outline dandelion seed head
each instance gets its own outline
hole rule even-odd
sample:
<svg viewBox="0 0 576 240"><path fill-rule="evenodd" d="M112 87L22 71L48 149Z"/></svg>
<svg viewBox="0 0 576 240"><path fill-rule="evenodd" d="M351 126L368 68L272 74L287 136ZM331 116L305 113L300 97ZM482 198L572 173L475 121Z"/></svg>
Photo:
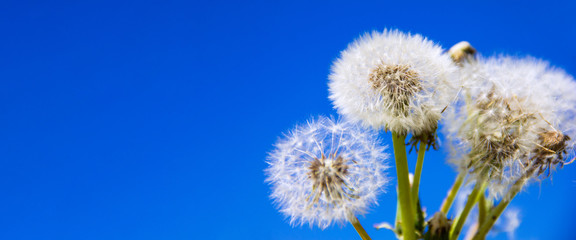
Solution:
<svg viewBox="0 0 576 240"><path fill-rule="evenodd" d="M388 181L384 171L389 167L383 163L388 158L375 133L350 122L340 121L324 117L319 118L297 127L283 138L278 141L274 150L269 154L268 161L269 166L266 170L267 179L272 189L271 197L279 207L280 211L289 217L291 225L302 225L307 223L311 226L316 225L323 229L334 223L343 223L356 214L364 214L372 204L376 204L377 195L382 192Z"/></svg>
<svg viewBox="0 0 576 240"><path fill-rule="evenodd" d="M363 36L351 44L341 53L341 57L333 63L329 85L330 97L339 113L352 120L377 129L386 129L401 133L428 134L435 130L442 111L455 97L459 83L454 82L460 79L455 76L456 68L450 57L444 54L442 48L418 34L412 35L403 33L396 30L386 30L382 32L374 32Z"/></svg>
<svg viewBox="0 0 576 240"><path fill-rule="evenodd" d="M491 193L496 196L503 192L514 181L527 174L538 176L558 165L562 166L574 145L571 136L574 132L576 99L573 94L576 89L576 84L570 76L552 68L545 62L532 58L495 57L480 59L463 63L461 69L463 80L463 96L458 105L447 114L445 131L456 147L456 156L466 152L466 157L454 157L453 162L463 171L469 171L474 179L489 178L491 182Z"/></svg>

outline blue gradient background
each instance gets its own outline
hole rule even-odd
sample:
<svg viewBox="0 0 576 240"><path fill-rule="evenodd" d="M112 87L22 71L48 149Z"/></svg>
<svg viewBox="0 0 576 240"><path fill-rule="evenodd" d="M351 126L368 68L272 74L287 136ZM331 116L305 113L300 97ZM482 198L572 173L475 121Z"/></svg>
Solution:
<svg viewBox="0 0 576 240"><path fill-rule="evenodd" d="M422 34L447 47L466 39L485 55L499 53L531 55L548 60L572 74L576 74L576 6L573 1L477 1L473 2L447 1L432 3L427 1L321 2L299 1L274 2L268 1L1 1L0 9L0 239L355 239L359 239L351 226L335 226L323 231L306 226L292 228L272 205L263 172L266 154L281 133L317 114L336 114L327 98L327 77L331 63L348 44L364 32L392 28ZM575 214L576 166L567 166L548 180L533 185L511 203L522 210L522 223L517 232L517 239L573 239L573 218ZM438 208L455 175L454 171L444 163L443 151L428 154L421 186L422 201L430 212ZM369 226L377 222L394 220L395 194L391 191L381 197L381 204L361 219L374 239L393 239L391 232L374 230Z"/></svg>

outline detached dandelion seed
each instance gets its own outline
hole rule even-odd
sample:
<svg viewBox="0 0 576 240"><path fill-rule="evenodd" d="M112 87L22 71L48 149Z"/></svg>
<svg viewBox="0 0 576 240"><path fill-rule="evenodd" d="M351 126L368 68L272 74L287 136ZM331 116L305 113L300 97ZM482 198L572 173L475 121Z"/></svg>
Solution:
<svg viewBox="0 0 576 240"><path fill-rule="evenodd" d="M328 227L333 223L340 223L355 219L356 214L364 214L371 204L376 204L377 196L388 182L384 172L388 167L383 163L389 156L383 151L387 148L380 145L376 134L357 125L324 117L320 117L300 126L296 127L292 132L277 142L275 150L271 152L268 158L267 179L272 188L271 196L278 205L280 211L290 218L290 224L302 225L306 223L324 228Z"/></svg>

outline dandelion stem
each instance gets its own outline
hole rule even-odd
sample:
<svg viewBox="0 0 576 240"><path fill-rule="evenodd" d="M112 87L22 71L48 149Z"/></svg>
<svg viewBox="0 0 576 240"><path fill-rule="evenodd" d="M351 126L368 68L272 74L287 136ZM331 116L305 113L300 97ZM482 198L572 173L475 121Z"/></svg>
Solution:
<svg viewBox="0 0 576 240"><path fill-rule="evenodd" d="M479 196L484 193L486 182L482 181L483 182L477 182L474 189L468 197L465 207L462 211L457 217L451 229L450 234L450 240L456 240L458 237L467 218L470 212L479 199Z"/></svg>
<svg viewBox="0 0 576 240"><path fill-rule="evenodd" d="M397 207L396 212L395 222L394 229L398 229L398 228L400 224L400 213L401 215L400 202L399 197L397 197ZM397 194L397 196L399 195L398 192L398 188L396 188Z"/></svg>
<svg viewBox="0 0 576 240"><path fill-rule="evenodd" d="M479 223L482 225L481 226L476 234L473 239L474 240L481 240L485 239L486 236L490 229L492 228L496 221L511 201L511 199L507 200L502 200L491 212L489 216L484 223Z"/></svg>
<svg viewBox="0 0 576 240"><path fill-rule="evenodd" d="M354 227L355 229L363 240L371 240L370 236L367 233L356 217L352 217L350 220L350 222Z"/></svg>
<svg viewBox="0 0 576 240"><path fill-rule="evenodd" d="M487 211L487 203L486 198L484 193L483 192L480 196L478 204L478 209L479 213L478 220L478 224L479 224L483 223L486 217Z"/></svg>
<svg viewBox="0 0 576 240"><path fill-rule="evenodd" d="M530 177L537 170L537 166L533 166L527 170L527 171L522 177L517 180L507 193L505 197L496 207L494 207L487 218L486 218L484 222L480 222L480 227L478 231L472 240L483 240L486 236L497 220L512 200L520 191L526 182Z"/></svg>
<svg viewBox="0 0 576 240"><path fill-rule="evenodd" d="M420 143L417 160L414 177L412 187L412 194L413 202L417 208L418 204L419 194L419 184L420 182L424 159L426 148L426 140L425 138L420 141Z"/></svg>
<svg viewBox="0 0 576 240"><path fill-rule="evenodd" d="M404 240L415 240L415 225L414 218L415 210L414 212L410 191L409 174L405 144L405 136L392 131L392 135L396 165L398 184L398 192L401 211L402 233Z"/></svg>
<svg viewBox="0 0 576 240"><path fill-rule="evenodd" d="M448 215L448 213L457 194L464 181L465 177L467 173L463 171L457 177L452 187L449 191L448 194L444 200L442 205L441 207L441 211L446 215Z"/></svg>

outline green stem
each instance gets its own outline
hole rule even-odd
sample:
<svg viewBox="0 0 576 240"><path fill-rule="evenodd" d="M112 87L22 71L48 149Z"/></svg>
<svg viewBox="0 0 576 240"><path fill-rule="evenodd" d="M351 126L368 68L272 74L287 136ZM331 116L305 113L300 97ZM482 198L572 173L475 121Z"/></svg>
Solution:
<svg viewBox="0 0 576 240"><path fill-rule="evenodd" d="M462 185L467 174L466 172L461 172L457 177L452 187L449 191L447 196L443 202L442 206L441 207L441 211L446 215L448 215L448 213L459 190Z"/></svg>
<svg viewBox="0 0 576 240"><path fill-rule="evenodd" d="M353 217L349 220L352 225L353 225L355 229L363 240L371 240L370 236L367 233L356 217Z"/></svg>
<svg viewBox="0 0 576 240"><path fill-rule="evenodd" d="M450 240L456 240L458 237L466 220L467 220L468 215L474 206L478 201L480 195L484 193L485 188L486 184L485 182L477 182L474 189L468 197L466 204L464 208L457 218L452 226L450 233Z"/></svg>
<svg viewBox="0 0 576 240"><path fill-rule="evenodd" d="M497 220L501 215L512 200L520 191L526 182L534 172L538 169L537 166L531 166L527 171L523 177L519 178L510 189L503 200L491 211L489 216L485 220L485 222L478 223L481 224L477 233L472 240L483 240L486 236Z"/></svg>
<svg viewBox="0 0 576 240"><path fill-rule="evenodd" d="M415 240L415 225L414 216L415 212L413 208L412 200L410 194L409 172L408 168L405 144L405 135L400 135L392 131L392 135L397 174L398 184L398 192L401 211L400 209L402 224L402 234L404 240Z"/></svg>
<svg viewBox="0 0 576 240"><path fill-rule="evenodd" d="M400 208L400 201L398 197L397 198L397 204L396 215L394 229L396 229L397 230L399 226L400 220L401 209ZM396 189L397 191L397 196L399 196L398 192L398 188Z"/></svg>
<svg viewBox="0 0 576 240"><path fill-rule="evenodd" d="M480 223L478 224L482 224L473 239L474 240L481 240L485 239L486 236L489 231L493 226L499 217L500 216L511 201L511 199L509 200L502 200L491 212L489 216L484 223Z"/></svg>
<svg viewBox="0 0 576 240"><path fill-rule="evenodd" d="M417 161L412 187L412 191L411 193L413 202L415 205L416 209L418 208L419 190L419 184L420 182L424 159L426 148L426 140L425 138L420 141L420 143Z"/></svg>
<svg viewBox="0 0 576 240"><path fill-rule="evenodd" d="M486 217L487 211L487 203L486 198L484 193L483 192L480 196L478 204L479 213L478 220L478 224L479 224L483 223Z"/></svg>

